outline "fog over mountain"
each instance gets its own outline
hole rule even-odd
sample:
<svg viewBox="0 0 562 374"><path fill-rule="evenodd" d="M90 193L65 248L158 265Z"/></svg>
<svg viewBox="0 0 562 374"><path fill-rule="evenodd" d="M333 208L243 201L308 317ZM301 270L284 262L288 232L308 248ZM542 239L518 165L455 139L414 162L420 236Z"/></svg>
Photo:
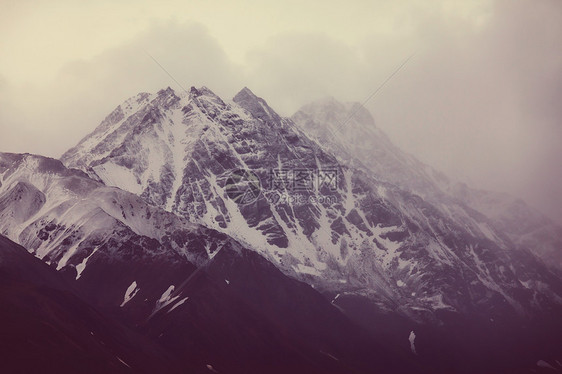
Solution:
<svg viewBox="0 0 562 374"><path fill-rule="evenodd" d="M0 9L0 98L1 150L20 152L33 152L58 157L119 102L141 91L154 91L175 83L145 52L149 52L182 86L207 85L223 96L231 97L244 85L262 94L283 115L290 116L303 104L330 95L342 101L363 101L412 53L413 59L367 104L378 124L399 146L431 165L474 186L508 192L522 197L561 222L562 218L562 173L560 167L562 131L559 99L562 88L562 7L559 1L514 2L510 1L388 1L339 3L314 1L277 4L273 1L254 3L245 1L228 4L190 2L140 3L103 1L84 4L61 0L53 2L1 2Z"/></svg>

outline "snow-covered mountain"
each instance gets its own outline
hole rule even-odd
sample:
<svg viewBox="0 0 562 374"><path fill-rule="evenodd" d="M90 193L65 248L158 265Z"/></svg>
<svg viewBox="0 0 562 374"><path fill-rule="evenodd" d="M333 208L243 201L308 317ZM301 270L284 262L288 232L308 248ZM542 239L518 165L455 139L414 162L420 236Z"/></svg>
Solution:
<svg viewBox="0 0 562 374"><path fill-rule="evenodd" d="M147 368L158 364L163 351L170 356L165 372L275 373L466 372L531 372L545 369L536 362L554 363L561 358L562 277L543 263L528 249L538 252L534 239L556 254L555 227L501 195L464 188L395 147L360 106L328 100L305 107L290 119L279 116L268 104L245 87L229 102L204 87L180 93L169 88L153 94L143 92L120 105L89 135L62 156L61 161L39 156L0 153L0 232L45 262L84 301L125 330L139 335L149 351ZM136 366L143 361L120 356L126 365ZM143 351L133 344L122 352ZM543 230L548 230L551 240L543 241Z"/></svg>
<svg viewBox="0 0 562 374"><path fill-rule="evenodd" d="M376 130L379 140L373 160L377 167L366 165L366 158L358 160L342 145L327 143L321 138L310 137L290 119L283 118L245 87L228 103L204 87L186 92L176 92L170 88L154 94L142 93L120 105L89 135L62 156L62 160L68 167L81 169L92 178L134 193L146 201L189 220L226 233L261 254L288 275L304 281L324 292L346 296L360 295L376 302L381 310L397 310L417 320L434 319L438 311L482 315L492 319L495 315L532 314L540 310L559 310L562 293L560 279L529 252L517 246L482 213L448 201L450 197L439 189L441 176L409 156L399 153L383 134ZM239 170L247 171L261 182L261 193L254 199L244 201L233 198L228 189ZM357 111L352 121L370 120L370 115L356 106L345 106L332 102L317 127L332 117L337 121L352 111ZM348 143L368 148L367 136L350 134ZM436 204L438 194L445 196L443 202Z"/></svg>
<svg viewBox="0 0 562 374"><path fill-rule="evenodd" d="M398 185L402 188L422 197L433 204L442 213L454 220L470 222L471 210L476 210L490 219L494 227L508 236L518 247L527 249L543 259L546 264L562 269L562 227L522 201L506 194L469 188L466 184L454 181L395 146L376 124L370 113L358 103L339 103L333 97L302 106L291 118L306 133L333 153L342 161L358 167L366 168L382 179Z"/></svg>

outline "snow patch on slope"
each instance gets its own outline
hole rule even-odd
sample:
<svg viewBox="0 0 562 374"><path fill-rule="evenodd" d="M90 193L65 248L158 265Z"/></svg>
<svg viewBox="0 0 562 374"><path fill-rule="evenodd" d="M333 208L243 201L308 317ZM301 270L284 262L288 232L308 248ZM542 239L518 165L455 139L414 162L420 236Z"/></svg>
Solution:
<svg viewBox="0 0 562 374"><path fill-rule="evenodd" d="M410 343L410 346L412 353L417 355L415 344L415 340L416 336L413 330L412 330L409 335L409 337L408 339Z"/></svg>
<svg viewBox="0 0 562 374"><path fill-rule="evenodd" d="M119 188L137 194L141 194L143 190L142 186L137 179L132 170L120 165L115 164L111 160L101 165L94 166L93 169L102 181L103 180L106 185L118 187Z"/></svg>
<svg viewBox="0 0 562 374"><path fill-rule="evenodd" d="M140 288L137 287L137 285L136 281L133 281L129 287L127 289L125 293L123 301L120 306L121 307L125 306L132 298L134 298L140 289Z"/></svg>

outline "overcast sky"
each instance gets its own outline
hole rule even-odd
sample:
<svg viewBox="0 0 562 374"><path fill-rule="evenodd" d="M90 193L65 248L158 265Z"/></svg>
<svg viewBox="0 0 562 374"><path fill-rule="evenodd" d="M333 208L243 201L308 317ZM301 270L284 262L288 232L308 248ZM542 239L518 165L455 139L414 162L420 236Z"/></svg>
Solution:
<svg viewBox="0 0 562 374"><path fill-rule="evenodd" d="M446 173L475 187L504 191L522 197L562 223L562 1L425 0L383 1L198 1L44 1L0 0L0 151L37 153L57 157L87 134L118 104L140 91L153 91L176 84L146 55L151 54L185 87L205 85L227 99L246 85L282 114L289 116L303 104L329 95L343 101L364 101L409 55L416 53L404 68L366 105L380 126L398 146Z"/></svg>

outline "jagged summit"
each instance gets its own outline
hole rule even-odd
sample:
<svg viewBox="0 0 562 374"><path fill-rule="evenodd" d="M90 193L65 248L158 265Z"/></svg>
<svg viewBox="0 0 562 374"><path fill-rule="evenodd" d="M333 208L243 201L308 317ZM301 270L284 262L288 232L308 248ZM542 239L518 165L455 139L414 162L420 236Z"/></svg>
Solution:
<svg viewBox="0 0 562 374"><path fill-rule="evenodd" d="M258 97L246 86L245 86L234 96L245 96L252 97L256 99L258 99Z"/></svg>
<svg viewBox="0 0 562 374"><path fill-rule="evenodd" d="M233 101L251 113L257 118L267 123L271 123L278 124L281 122L281 117L269 106L265 100L257 96L248 88L244 87L241 91L234 96Z"/></svg>

